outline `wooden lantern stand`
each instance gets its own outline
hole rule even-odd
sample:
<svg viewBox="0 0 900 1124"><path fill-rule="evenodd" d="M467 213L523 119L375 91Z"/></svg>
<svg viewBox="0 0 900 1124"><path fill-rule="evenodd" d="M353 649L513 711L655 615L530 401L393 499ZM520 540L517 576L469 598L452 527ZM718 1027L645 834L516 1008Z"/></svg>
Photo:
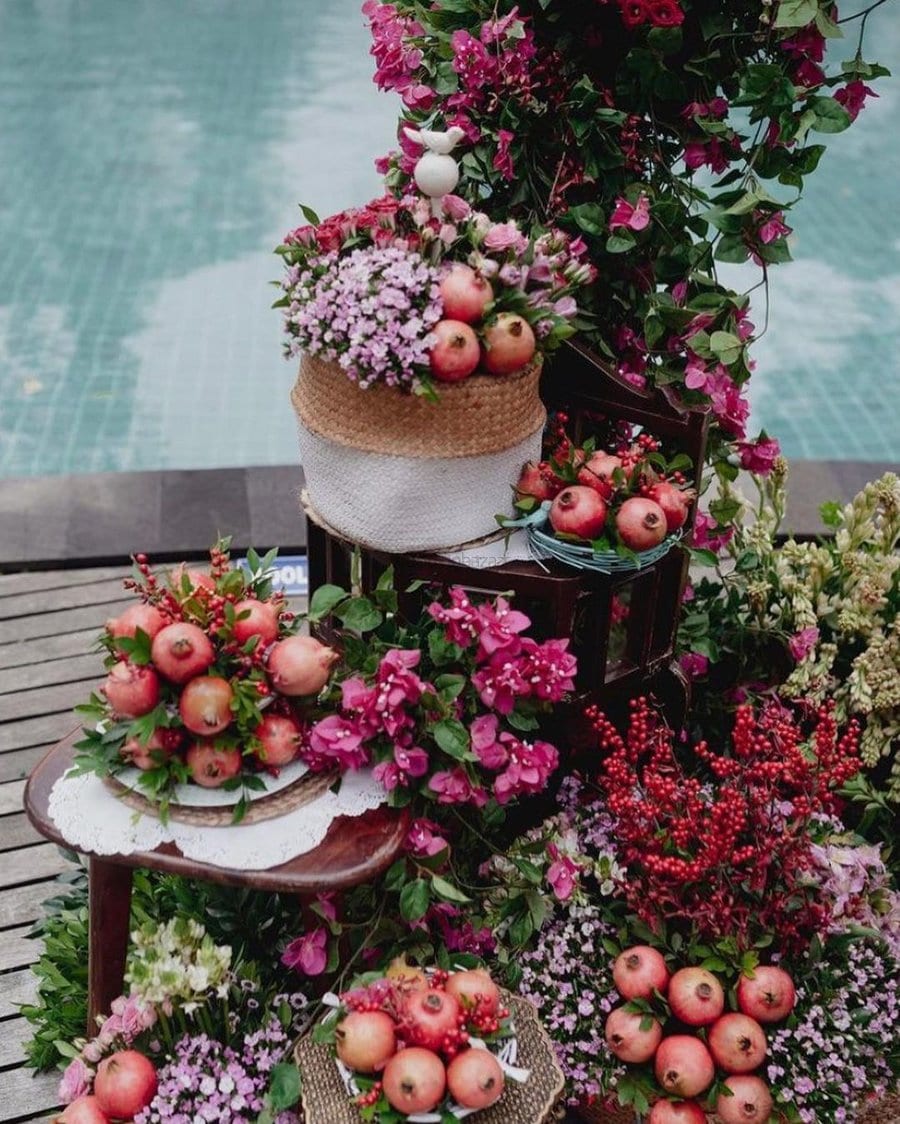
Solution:
<svg viewBox="0 0 900 1124"><path fill-rule="evenodd" d="M512 592L517 607L531 616L538 634L547 637L568 637L579 662L578 702L565 725L569 743L578 748L589 743L591 734L581 716L585 705L596 704L617 716L637 694L654 695L675 727L681 726L689 703L689 683L674 658L675 637L688 566L687 554L676 546L658 561L638 571L609 575L576 569L557 562L515 562L478 570L433 553L395 554L360 547L362 592L373 589L383 571L393 565L401 612L407 619L417 619L428 587L460 586L472 593L490 595ZM562 411L569 415L568 430L576 445L588 437L599 420L628 423L663 440L668 453L683 452L690 457L698 491L706 447L708 412L676 410L660 390L639 390L627 383L591 350L570 342L546 369L540 387L549 412ZM307 532L310 591L325 583L351 587L351 557L356 546L308 517ZM685 535L693 525L693 507Z"/></svg>

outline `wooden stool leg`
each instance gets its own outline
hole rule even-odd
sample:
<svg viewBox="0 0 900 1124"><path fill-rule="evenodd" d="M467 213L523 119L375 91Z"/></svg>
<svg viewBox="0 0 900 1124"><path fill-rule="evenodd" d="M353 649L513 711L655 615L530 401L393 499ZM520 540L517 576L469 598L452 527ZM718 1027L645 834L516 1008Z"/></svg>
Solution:
<svg viewBox="0 0 900 1124"><path fill-rule="evenodd" d="M128 945L132 880L131 868L92 856L89 861L89 957L88 1038L94 1037L97 1029L97 1015L108 1015L112 1001L122 993Z"/></svg>

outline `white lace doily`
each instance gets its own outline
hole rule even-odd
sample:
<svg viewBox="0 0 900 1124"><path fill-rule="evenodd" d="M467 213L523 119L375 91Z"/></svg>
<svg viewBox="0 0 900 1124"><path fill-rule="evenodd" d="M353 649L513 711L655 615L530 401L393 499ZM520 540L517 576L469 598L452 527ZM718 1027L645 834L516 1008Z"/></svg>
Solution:
<svg viewBox="0 0 900 1124"><path fill-rule="evenodd" d="M64 775L52 787L48 812L67 843L75 850L104 855L151 851L167 841L175 844L186 858L215 866L244 870L262 870L278 866L315 848L321 842L334 818L341 815L357 816L384 803L386 792L369 770L345 773L338 794L327 791L308 803L280 817L256 824L221 827L200 827L171 821L165 826L155 817L137 812L115 796L95 774Z"/></svg>

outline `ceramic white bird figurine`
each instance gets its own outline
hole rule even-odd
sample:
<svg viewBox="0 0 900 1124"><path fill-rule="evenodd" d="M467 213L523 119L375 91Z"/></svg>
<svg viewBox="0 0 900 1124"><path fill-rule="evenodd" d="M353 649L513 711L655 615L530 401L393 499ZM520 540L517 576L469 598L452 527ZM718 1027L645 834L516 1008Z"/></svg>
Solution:
<svg viewBox="0 0 900 1124"><path fill-rule="evenodd" d="M456 161L449 153L465 135L463 130L456 125L446 131L422 130L406 127L404 131L408 138L424 146L426 150L418 160L414 170L414 179L421 192L431 199L432 213L437 217L441 217L442 211L441 198L453 191L459 180L460 170Z"/></svg>

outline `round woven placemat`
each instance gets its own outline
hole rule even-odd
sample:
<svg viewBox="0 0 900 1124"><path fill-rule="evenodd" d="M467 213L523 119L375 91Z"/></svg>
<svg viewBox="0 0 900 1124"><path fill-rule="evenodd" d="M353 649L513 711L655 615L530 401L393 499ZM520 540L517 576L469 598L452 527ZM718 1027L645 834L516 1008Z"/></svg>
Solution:
<svg viewBox="0 0 900 1124"><path fill-rule="evenodd" d="M339 365L304 355L291 398L297 417L310 432L342 445L375 453L415 458L457 458L498 452L517 445L543 426L547 416L538 391L542 363L539 358L519 372L507 376L473 375L459 383L441 384L438 403L379 383L361 391Z"/></svg>
<svg viewBox="0 0 900 1124"><path fill-rule="evenodd" d="M563 1093L564 1079L549 1038L540 1023L532 1005L519 997L508 997L508 1002L515 1025L519 1051L517 1064L530 1069L530 1079L523 1084L508 1080L503 1096L495 1105L468 1118L475 1124L544 1124L554 1118L554 1110ZM308 1033L299 1042L295 1051L295 1059L301 1072L303 1092L302 1103L305 1124L360 1124L361 1119L358 1108L347 1095L329 1046L315 1044Z"/></svg>
<svg viewBox="0 0 900 1124"><path fill-rule="evenodd" d="M900 1090L866 1103L858 1108L857 1124L900 1124Z"/></svg>
<svg viewBox="0 0 900 1124"><path fill-rule="evenodd" d="M308 772L277 792L259 796L249 801L240 823L244 825L256 824L285 815L314 800L334 784L339 775L337 769L324 772ZM170 820L194 826L215 827L233 826L234 805L208 807L171 802L167 808ZM113 776L103 777L106 786L127 805L144 814L159 817L159 806L137 791L125 785Z"/></svg>

